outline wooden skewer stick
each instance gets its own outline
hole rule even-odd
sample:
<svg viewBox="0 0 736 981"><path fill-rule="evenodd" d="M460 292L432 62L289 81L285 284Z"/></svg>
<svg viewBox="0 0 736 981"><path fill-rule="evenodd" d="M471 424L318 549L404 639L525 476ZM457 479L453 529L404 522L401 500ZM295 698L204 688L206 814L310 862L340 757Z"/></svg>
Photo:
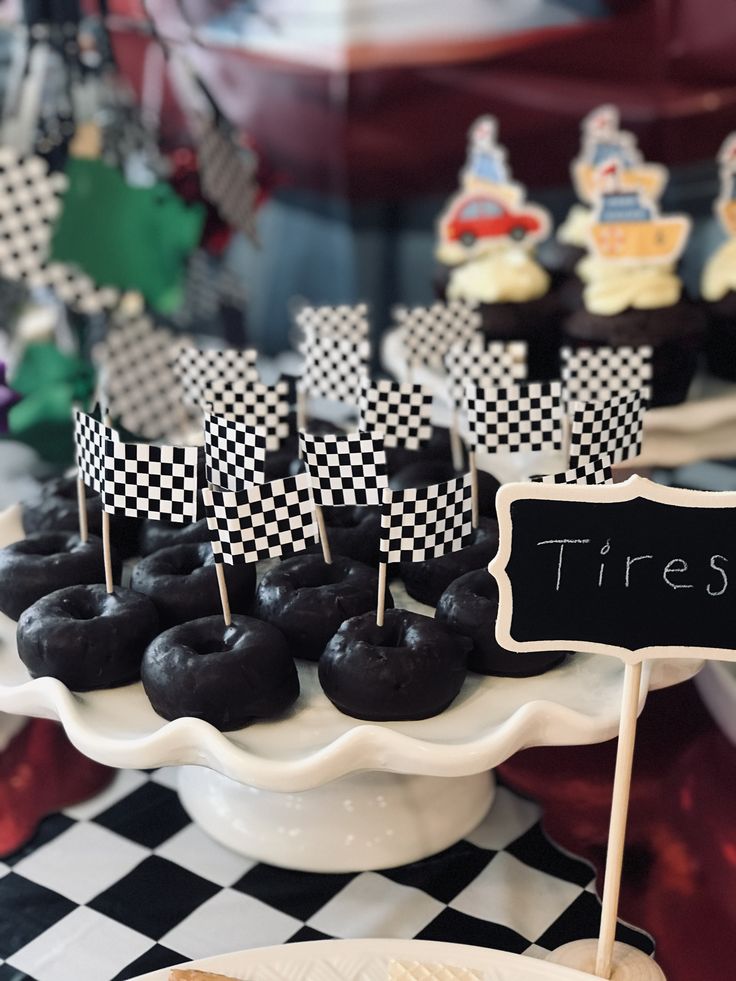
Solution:
<svg viewBox="0 0 736 981"><path fill-rule="evenodd" d="M325 564L332 564L332 557L322 509L320 505L314 504L315 517L317 522L320 543L322 548L323 557Z"/></svg>
<svg viewBox="0 0 736 981"><path fill-rule="evenodd" d="M85 486L82 479L79 475L77 478L77 493L79 524L79 534L80 540L85 544L88 540L88 522L86 508L86 499Z"/></svg>
<svg viewBox="0 0 736 981"><path fill-rule="evenodd" d="M456 472L460 472L463 468L463 450L459 432L457 411L453 409L450 421L450 434L451 450L453 467Z"/></svg>
<svg viewBox="0 0 736 981"><path fill-rule="evenodd" d="M595 974L604 979L611 979L621 878L636 732L642 665L640 661L636 664L626 664L623 683L622 700L613 792L602 901L601 924L596 957Z"/></svg>
<svg viewBox="0 0 736 981"><path fill-rule="evenodd" d="M226 626L230 626L232 622L229 597L225 574L224 564L220 561L216 561L215 566L223 616L224 622Z"/></svg>
<svg viewBox="0 0 736 981"><path fill-rule="evenodd" d="M376 625L380 627L384 626L385 606L387 579L387 563L381 562L379 565L379 576L377 602L377 606Z"/></svg>
<svg viewBox="0 0 736 981"><path fill-rule="evenodd" d="M472 449L469 453L469 462L471 478L471 495L472 517L472 526L475 530L479 525L479 498L478 475L475 452Z"/></svg>
<svg viewBox="0 0 736 981"><path fill-rule="evenodd" d="M110 595L114 590L111 552L110 533L110 514L103 507L102 516L102 530L103 552L106 592ZM109 414L105 414L103 421L105 426L110 427L112 423L111 418Z"/></svg>

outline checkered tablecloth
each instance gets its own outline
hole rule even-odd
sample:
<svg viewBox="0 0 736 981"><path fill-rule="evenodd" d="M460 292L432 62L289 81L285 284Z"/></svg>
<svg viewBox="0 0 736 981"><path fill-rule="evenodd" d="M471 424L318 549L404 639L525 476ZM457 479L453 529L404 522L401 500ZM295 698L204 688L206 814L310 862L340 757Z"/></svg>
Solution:
<svg viewBox="0 0 736 981"><path fill-rule="evenodd" d="M599 913L591 866L555 848L541 832L538 807L500 786L490 815L469 837L441 854L408 866L380 872L329 875L284 871L241 857L216 844L190 822L176 795L174 770L162 769L150 774L135 770L121 771L107 791L88 802L46 819L32 843L0 864L0 981L119 981L178 962L241 949L309 939L378 937L421 938L488 946L538 956L568 940L596 936ZM618 937L651 953L650 937L620 925Z"/></svg>

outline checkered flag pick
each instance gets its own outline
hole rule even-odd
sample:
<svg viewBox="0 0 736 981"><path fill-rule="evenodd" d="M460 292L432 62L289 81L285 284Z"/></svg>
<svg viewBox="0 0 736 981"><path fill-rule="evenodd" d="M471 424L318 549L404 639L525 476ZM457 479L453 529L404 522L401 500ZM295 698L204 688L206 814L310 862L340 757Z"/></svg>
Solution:
<svg viewBox="0 0 736 981"><path fill-rule="evenodd" d="M318 542L318 531L315 519L308 474L300 473L295 476L260 485L252 485L238 494L229 492L204 489L203 495L213 552L217 561L230 565L254 562L299 552Z"/></svg>
<svg viewBox="0 0 736 981"><path fill-rule="evenodd" d="M344 435L330 435L318 436L300 431L300 445L312 488L315 504L320 506L377 505L381 503L381 492L387 485L386 457L382 438L361 432Z"/></svg>
<svg viewBox="0 0 736 981"><path fill-rule="evenodd" d="M640 455L643 436L643 423L646 406L639 392L634 392L620 398L614 398L605 403L573 403L572 410L570 436L570 467L576 467L602 457L608 457L611 465Z"/></svg>
<svg viewBox="0 0 736 981"><path fill-rule="evenodd" d="M185 344L179 347L174 363L174 371L180 383L183 399L190 406L199 407L208 402L216 403L218 399L227 399L229 394L232 405L241 396L246 387L260 381L256 364L257 352L253 349L224 349L200 350Z"/></svg>
<svg viewBox="0 0 736 981"><path fill-rule="evenodd" d="M432 392L420 385L407 383L401 384L388 379L380 379L371 383L366 380L361 393L359 428L381 437L386 448L403 447L410 450L417 450L432 437Z"/></svg>
<svg viewBox="0 0 736 981"><path fill-rule="evenodd" d="M503 449L507 452L557 450L562 448L563 405L561 383L557 381L547 382L535 382L499 389L486 390L470 384L466 391L466 400L470 442L474 450L481 448L493 453Z"/></svg>
<svg viewBox="0 0 736 981"><path fill-rule="evenodd" d="M104 446L106 440L118 440L118 432L77 408L74 413L74 428L76 459L79 476L88 487L97 493L101 493L103 480L104 464Z"/></svg>
<svg viewBox="0 0 736 981"><path fill-rule="evenodd" d="M257 162L253 153L241 151L218 123L214 122L208 125L198 141L197 150L198 167L201 179L203 195L216 209L226 223L240 231L253 241L257 241L255 215L255 203L257 191L255 176Z"/></svg>
<svg viewBox="0 0 736 981"><path fill-rule="evenodd" d="M588 462L566 471L548 475L536 475L529 478L533 482L552 484L585 484L589 485L608 484L612 482L611 461L607 458L599 458Z"/></svg>
<svg viewBox="0 0 736 981"><path fill-rule="evenodd" d="M368 363L370 356L370 346L366 339L355 339L323 333L311 329L306 331L301 350L304 358L304 371L298 382L299 391L308 396L324 398L358 407L363 380L368 376Z"/></svg>
<svg viewBox="0 0 736 981"><path fill-rule="evenodd" d="M429 306L417 306L410 308L399 306L394 308L393 315L402 337L407 363L410 367L417 364L425 365L436 370L442 370L444 356L455 343L468 343L483 324L479 307L464 300L453 300L446 303L438 302Z"/></svg>
<svg viewBox="0 0 736 981"><path fill-rule="evenodd" d="M265 481L266 438L263 432L246 425L238 420L211 413L206 413L204 423L204 441L206 478L208 483L224 490L237 492L249 484L259 484Z"/></svg>
<svg viewBox="0 0 736 981"><path fill-rule="evenodd" d="M332 337L340 337L353 341L369 340L370 328L367 305L362 303L354 305L320 306L315 307L306 305L301 307L294 315L295 324L304 335L311 332Z"/></svg>
<svg viewBox="0 0 736 981"><path fill-rule="evenodd" d="M251 385L241 391L225 391L214 397L208 405L213 413L234 416L244 424L262 431L265 437L265 444L267 452L277 452L282 442L290 433L289 417L290 407L288 382L280 381L271 386L258 382Z"/></svg>
<svg viewBox="0 0 736 981"><path fill-rule="evenodd" d="M103 509L109 513L122 516L176 522L195 520L197 507L197 448L123 442L107 439L104 445L104 467L102 483Z"/></svg>
<svg viewBox="0 0 736 981"><path fill-rule="evenodd" d="M389 489L384 491L381 513L381 551L380 558L382 563L419 562L438 557L469 545L472 535L472 499L471 474L466 474L448 482L419 488L408 488L397 491Z"/></svg>
<svg viewBox="0 0 736 981"><path fill-rule="evenodd" d="M595 348L583 347L574 350L568 346L561 348L561 370L565 404L569 407L574 402L606 402L610 397L633 392L640 392L645 403L651 398L652 360L653 349L650 345L612 347L604 346Z"/></svg>
<svg viewBox="0 0 736 981"><path fill-rule="evenodd" d="M102 385L111 415L119 420L125 428L148 439L164 438L181 427L184 415L179 386L172 369L173 332L155 325L144 311L132 311L122 305L115 313L111 327L99 351Z"/></svg>
<svg viewBox="0 0 736 981"><path fill-rule="evenodd" d="M503 387L525 380L527 376L527 342L492 342L486 346L482 337L474 336L469 343L453 344L445 355L444 362L448 374L450 398L456 410L461 411L464 402L466 386L470 381L483 388Z"/></svg>

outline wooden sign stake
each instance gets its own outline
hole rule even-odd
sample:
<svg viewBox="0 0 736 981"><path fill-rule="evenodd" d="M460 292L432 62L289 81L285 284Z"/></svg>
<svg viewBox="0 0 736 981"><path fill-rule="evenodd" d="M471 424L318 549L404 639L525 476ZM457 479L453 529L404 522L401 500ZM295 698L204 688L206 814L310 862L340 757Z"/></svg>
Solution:
<svg viewBox="0 0 736 981"><path fill-rule="evenodd" d="M377 606L376 625L380 627L384 626L385 606L387 579L387 563L381 562L379 565L379 576L377 602Z"/></svg>
<svg viewBox="0 0 736 981"><path fill-rule="evenodd" d="M224 565L222 562L215 561L215 566L219 591L224 622L226 626L231 626L232 620L229 598L227 587Z"/></svg>
<svg viewBox="0 0 736 981"><path fill-rule="evenodd" d="M473 529L477 529L479 525L479 500L478 475L475 452L472 449L469 453L469 463L471 478L472 525Z"/></svg>
<svg viewBox="0 0 736 981"><path fill-rule="evenodd" d="M320 505L314 504L315 517L317 522L320 542L322 549L323 557L325 564L332 564L332 557L323 514L322 509Z"/></svg>
<svg viewBox="0 0 736 981"><path fill-rule="evenodd" d="M632 664L626 662L623 684L621 710L605 871L604 885L602 899L601 924L596 957L595 975L610 980L613 968L613 958L626 829L630 792L642 669L642 662Z"/></svg>
<svg viewBox="0 0 736 981"><path fill-rule="evenodd" d="M77 493L79 524L79 534L80 540L85 544L88 540L88 522L86 508L86 499L85 486L82 479L79 475L77 478Z"/></svg>

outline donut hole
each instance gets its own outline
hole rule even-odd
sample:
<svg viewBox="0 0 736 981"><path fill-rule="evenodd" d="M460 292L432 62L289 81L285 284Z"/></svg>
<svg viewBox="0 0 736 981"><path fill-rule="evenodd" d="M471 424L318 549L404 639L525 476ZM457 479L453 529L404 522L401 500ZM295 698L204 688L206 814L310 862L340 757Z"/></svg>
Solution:
<svg viewBox="0 0 736 981"><path fill-rule="evenodd" d="M36 536L32 536L17 543L17 549L21 554L46 557L66 552L70 544L70 536L66 534L44 533Z"/></svg>
<svg viewBox="0 0 736 981"><path fill-rule="evenodd" d="M315 561L302 564L299 571L298 589L318 589L324 586L335 585L344 581L349 570L345 562L340 557L336 557L331 564L325 563L321 557L315 556Z"/></svg>
<svg viewBox="0 0 736 981"><path fill-rule="evenodd" d="M196 544L182 545L177 548L172 548L161 552L156 563L157 571L163 574L181 576L187 576L206 564L209 551L208 547L202 548Z"/></svg>
<svg viewBox="0 0 736 981"><path fill-rule="evenodd" d="M100 614L100 605L96 596L87 590L79 590L64 599L63 604L63 610L69 619L80 621L91 620L96 619Z"/></svg>

